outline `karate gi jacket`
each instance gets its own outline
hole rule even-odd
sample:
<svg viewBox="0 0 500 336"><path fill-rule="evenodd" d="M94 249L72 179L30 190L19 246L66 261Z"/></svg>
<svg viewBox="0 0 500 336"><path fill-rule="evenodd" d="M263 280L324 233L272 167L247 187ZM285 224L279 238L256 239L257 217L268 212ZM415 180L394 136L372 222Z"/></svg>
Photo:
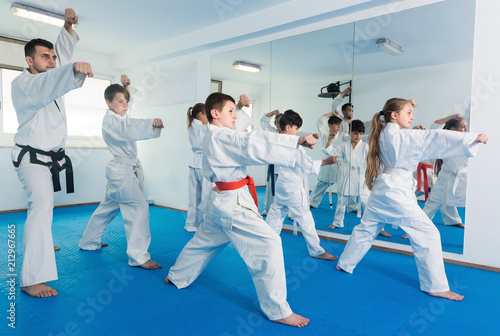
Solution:
<svg viewBox="0 0 500 336"><path fill-rule="evenodd" d="M396 123L388 123L381 132L379 142L381 159L384 166L382 173L375 179L363 218L365 220L387 223L397 225L404 223L408 225L417 225L422 222L421 216L426 216L419 206L415 194L416 182L412 174L422 160L451 157L470 157L475 155L477 151L476 134L442 130L426 130L400 129Z"/></svg>
<svg viewBox="0 0 500 336"><path fill-rule="evenodd" d="M19 125L17 132L14 138L14 142L24 146L28 145L34 148L44 151L57 151L65 146L67 138L67 130L66 113L63 96L68 92L82 86L87 76L80 73L73 73L73 63L69 63L73 54L74 47L80 38L74 30L71 35L66 29L62 28L54 48L57 57L56 62L56 68L37 74L32 74L26 69L17 77L13 80L11 94ZM21 149L15 145L12 152L12 160L16 161ZM47 162L48 158L38 155L40 160Z"/></svg>
<svg viewBox="0 0 500 336"><path fill-rule="evenodd" d="M188 130L188 138L190 142L192 151L193 151L194 155L190 162L189 167L197 169L202 169L202 142L208 130L208 125L204 125L200 120L194 119L191 125Z"/></svg>
<svg viewBox="0 0 500 336"><path fill-rule="evenodd" d="M143 176L142 167L140 162L137 157L137 148L136 141L149 139L159 137L161 132L161 128L153 128L153 122L154 118L143 119L129 118L129 110L125 116L121 116L113 111L107 110L103 120L102 127L103 138L107 145L109 150L114 157L106 166L106 174L107 182L106 195L115 202L124 203L129 202L133 199L134 184L138 184L142 190Z"/></svg>
<svg viewBox="0 0 500 336"><path fill-rule="evenodd" d="M369 192L365 183L365 175L367 163L367 158L369 146L361 140L354 149L353 149L350 141L327 147L324 151L333 156L337 156L340 167L337 181L338 185L338 193L345 195L355 195L368 194Z"/></svg>
<svg viewBox="0 0 500 336"><path fill-rule="evenodd" d="M275 199L276 203L292 207L303 207L309 210L309 193L308 178L307 174L317 175L319 173L322 161L320 160L313 160L308 156L307 156L304 148L301 147L297 150L301 151L301 155L304 159L302 166L288 167L278 167L279 176L277 181Z"/></svg>
<svg viewBox="0 0 500 336"><path fill-rule="evenodd" d="M287 167L307 167L308 162L302 151L298 150L298 136L279 134L262 131L240 132L224 127L209 125L209 131L203 140L203 151L202 168L204 177L213 182L235 182L247 177L246 166L275 164ZM237 203L250 211L259 214L258 210L250 194L247 186L234 190L219 191L215 186L198 208L214 223L231 229L234 209Z"/></svg>

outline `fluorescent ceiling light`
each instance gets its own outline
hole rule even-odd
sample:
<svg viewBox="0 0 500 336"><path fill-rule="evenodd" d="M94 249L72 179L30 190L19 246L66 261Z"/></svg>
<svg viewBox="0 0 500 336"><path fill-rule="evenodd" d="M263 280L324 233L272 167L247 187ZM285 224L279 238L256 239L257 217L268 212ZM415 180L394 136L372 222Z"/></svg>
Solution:
<svg viewBox="0 0 500 336"><path fill-rule="evenodd" d="M237 61L233 63L233 66L235 69L244 71L251 72L255 73L261 71L261 67L257 65L245 62L239 61Z"/></svg>
<svg viewBox="0 0 500 336"><path fill-rule="evenodd" d="M60 14L52 12L42 9L14 2L10 8L12 14L25 18L52 25L62 27L64 24L65 19L65 15Z"/></svg>
<svg viewBox="0 0 500 336"><path fill-rule="evenodd" d="M402 47L394 42L387 38L379 38L375 43L377 47L386 52L394 56L402 55L403 51Z"/></svg>

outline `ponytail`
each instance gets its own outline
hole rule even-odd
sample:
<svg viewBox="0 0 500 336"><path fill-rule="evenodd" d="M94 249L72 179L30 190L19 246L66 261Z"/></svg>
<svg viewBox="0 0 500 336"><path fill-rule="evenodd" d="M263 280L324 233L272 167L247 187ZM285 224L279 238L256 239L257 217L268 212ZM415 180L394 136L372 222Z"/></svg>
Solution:
<svg viewBox="0 0 500 336"><path fill-rule="evenodd" d="M369 138L369 149L367 157L367 168L365 174L365 182L369 190L372 190L373 183L376 177L380 174L381 166L380 154L379 141L380 136L383 126L381 119L382 115L382 111L375 114L372 120L371 130Z"/></svg>
<svg viewBox="0 0 500 336"><path fill-rule="evenodd" d="M190 128L194 119L198 119L198 115L201 111L201 113L205 114L205 104L201 103L198 103L193 106L188 108L187 115L187 125L188 129Z"/></svg>
<svg viewBox="0 0 500 336"><path fill-rule="evenodd" d="M373 117L369 139L369 149L367 157L367 167L365 175L365 182L369 190L372 190L373 184L376 178L380 174L383 164L380 155L380 147L379 143L380 135L384 127L391 119L392 112L398 112L402 110L406 104L411 101L399 98L391 98L386 102L382 111L376 113Z"/></svg>

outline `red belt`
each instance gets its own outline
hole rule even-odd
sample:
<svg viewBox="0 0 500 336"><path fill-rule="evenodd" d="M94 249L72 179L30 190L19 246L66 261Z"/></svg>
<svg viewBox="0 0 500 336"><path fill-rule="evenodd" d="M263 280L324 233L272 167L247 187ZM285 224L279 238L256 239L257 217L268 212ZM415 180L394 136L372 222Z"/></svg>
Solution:
<svg viewBox="0 0 500 336"><path fill-rule="evenodd" d="M256 206L257 206L258 209L258 200L254 182L253 178L247 175L247 177L241 180L232 182L215 182L217 189L221 191L226 190L234 190L238 189L247 185L249 189Z"/></svg>
<svg viewBox="0 0 500 336"><path fill-rule="evenodd" d="M417 190L419 190L420 192L421 186L421 178L423 173L424 179L424 186L425 200L426 202L429 194L427 168L433 169L434 167L430 165L420 162L417 167L418 183Z"/></svg>

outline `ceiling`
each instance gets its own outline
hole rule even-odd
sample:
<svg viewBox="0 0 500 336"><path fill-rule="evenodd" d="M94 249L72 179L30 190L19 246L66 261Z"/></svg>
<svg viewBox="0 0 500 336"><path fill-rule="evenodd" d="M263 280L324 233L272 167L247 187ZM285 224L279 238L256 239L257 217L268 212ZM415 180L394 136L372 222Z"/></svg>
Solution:
<svg viewBox="0 0 500 336"><path fill-rule="evenodd" d="M272 75L272 81L281 83L314 78L328 78L350 77L352 73L359 75L459 62L472 61L474 32L475 0L449 0L427 6L419 7L378 18L374 18L303 34L255 46L230 51L212 56L212 68L213 78L264 86ZM402 46L404 53L399 56L392 56L376 47L375 41L382 37L389 38ZM231 64L238 59L260 65L263 70L257 74L247 73L232 69Z"/></svg>
<svg viewBox="0 0 500 336"><path fill-rule="evenodd" d="M69 7L74 9L79 18L79 24L78 31L82 38L78 45L79 49L109 55L125 52L129 49L151 44L208 27L224 21L241 17L277 5L291 1L289 0L254 0L250 1L236 0L150 0L146 1L128 0L110 0L106 1L98 0L56 0L52 1L42 0L18 0L18 2L64 14L64 8ZM0 35L12 37L23 40L29 40L36 37L52 40L56 37L60 28L39 23L12 15L9 10L14 0L0 0Z"/></svg>
<svg viewBox="0 0 500 336"><path fill-rule="evenodd" d="M214 77L231 76L224 79L252 83L262 83L270 79L271 62L274 70L281 68L282 80L286 80L287 69L294 69L289 76L311 76L349 75L353 68L359 74L386 71L390 69L412 67L470 60L472 56L474 0L448 0L435 4L416 8L376 19L371 19L279 40L273 43L272 52L269 44L245 48L214 56L212 65ZM19 0L23 3L63 13L65 7L73 7L79 17L78 32L82 38L78 45L80 50L113 56L119 54L126 58L127 51L132 53L162 41L167 41L188 33L195 33L234 19L247 17L268 9L293 8L304 0L186 0L182 1L162 0L137 1L133 0L86 1L78 0ZM14 0L0 0L0 35L26 40L36 37L54 40L60 28L38 23L12 15L9 9ZM268 33L310 23L318 20L349 15L357 11L370 10L376 6L383 8L395 7L395 0L346 0L346 7L335 11L314 16L265 30L260 33ZM405 52L402 56L393 57L375 47L374 43L377 37L387 37L402 45ZM231 69L231 65L236 59L260 64L264 70L258 74L249 74ZM52 9L47 3L55 4L62 3L61 8ZM326 0L318 0L327 9ZM352 47L356 56L353 64ZM284 16L294 16L285 11ZM356 42L353 46L353 32Z"/></svg>

